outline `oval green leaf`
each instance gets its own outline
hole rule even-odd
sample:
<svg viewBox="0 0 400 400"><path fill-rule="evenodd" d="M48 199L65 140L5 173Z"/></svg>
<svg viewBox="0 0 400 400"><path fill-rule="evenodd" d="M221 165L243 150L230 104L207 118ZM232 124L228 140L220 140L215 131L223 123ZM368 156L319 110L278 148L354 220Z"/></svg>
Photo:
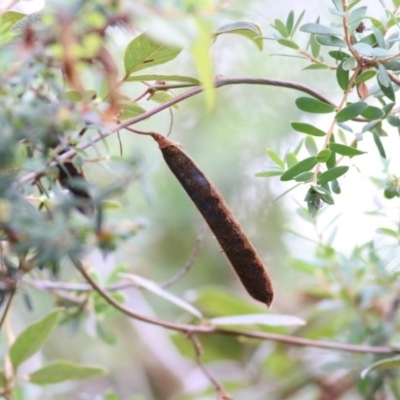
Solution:
<svg viewBox="0 0 400 400"><path fill-rule="evenodd" d="M381 109L377 107L373 106L368 106L361 114L361 116L369 120L377 120L383 118L385 115L384 111Z"/></svg>
<svg viewBox="0 0 400 400"><path fill-rule="evenodd" d="M309 97L298 97L295 102L297 107L302 111L313 113L321 114L334 112L335 110L335 106L326 103L316 99Z"/></svg>
<svg viewBox="0 0 400 400"><path fill-rule="evenodd" d="M57 325L60 313L60 310L55 310L40 320L32 324L23 331L16 339L9 351L10 358L13 366L16 368L23 362L29 358L39 350L47 340Z"/></svg>
<svg viewBox="0 0 400 400"><path fill-rule="evenodd" d="M296 177L298 175L304 172L306 172L313 168L318 162L316 157L310 157L301 161L283 173L280 179L282 181L289 181Z"/></svg>
<svg viewBox="0 0 400 400"><path fill-rule="evenodd" d="M337 31L329 27L315 23L308 23L300 27L299 31L310 33L324 35L331 35L335 36L336 35L340 35L340 32Z"/></svg>
<svg viewBox="0 0 400 400"><path fill-rule="evenodd" d="M326 133L323 131L310 124L306 123L298 122L291 122L291 125L293 129L299 132L318 137L326 136Z"/></svg>
<svg viewBox="0 0 400 400"><path fill-rule="evenodd" d="M347 106L337 113L335 119L339 122L344 122L353 119L361 114L368 107L367 103L363 102L364 101L360 101L355 103L354 103Z"/></svg>
<svg viewBox="0 0 400 400"><path fill-rule="evenodd" d="M218 28L214 35L216 36L227 33L234 34L238 34L247 38L251 40L257 46L260 51L263 50L263 46L262 31L259 25L252 22L244 21L239 21L231 23L222 26L222 27Z"/></svg>
<svg viewBox="0 0 400 400"><path fill-rule="evenodd" d="M108 371L103 368L95 366L85 365L80 365L69 361L59 360L45 366L30 374L29 379L30 382L40 385L60 383L69 380L78 380L87 379L92 377L104 375Z"/></svg>
<svg viewBox="0 0 400 400"><path fill-rule="evenodd" d="M145 34L141 34L130 42L125 50L124 59L124 63L126 76L128 76L134 72L140 70L165 63L177 57L182 49L177 47L157 42Z"/></svg>
<svg viewBox="0 0 400 400"><path fill-rule="evenodd" d="M321 184L329 182L334 180L345 174L348 171L349 167L347 166L336 166L322 173L318 176L318 183Z"/></svg>
<svg viewBox="0 0 400 400"><path fill-rule="evenodd" d="M331 155L331 150L329 149L325 149L321 151L317 154L317 160L322 163L327 161Z"/></svg>
<svg viewBox="0 0 400 400"><path fill-rule="evenodd" d="M366 153L354 147L347 146L342 144L334 143L329 143L329 148L334 152L344 156L348 156L351 157L363 154L365 154Z"/></svg>

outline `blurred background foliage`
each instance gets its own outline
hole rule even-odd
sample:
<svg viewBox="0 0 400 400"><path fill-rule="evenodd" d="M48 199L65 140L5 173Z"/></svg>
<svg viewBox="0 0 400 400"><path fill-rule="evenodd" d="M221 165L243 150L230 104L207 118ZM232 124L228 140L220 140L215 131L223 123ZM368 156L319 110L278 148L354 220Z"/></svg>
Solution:
<svg viewBox="0 0 400 400"><path fill-rule="evenodd" d="M234 1L104 1L68 2L57 0L45 4L42 21L31 25L41 44L51 37L44 49L31 44L28 33L16 48L3 31L1 54L1 116L0 151L1 183L0 220L4 238L13 232L5 225L25 234L8 258L6 245L1 259L19 267L35 247L41 255L33 260L34 269L22 277L0 340L5 361L11 339L56 306L65 308L60 324L42 349L24 363L18 373L23 376L48 361L63 359L106 367L108 374L87 381L39 386L20 381L8 398L51 399L215 399L215 388L197 363L193 344L186 335L130 319L111 309L97 293L52 289L48 282L83 282L66 255L80 253L101 285L111 285L122 280L118 272L128 272L162 284L184 268L202 232L201 247L189 273L167 290L194 305L207 318L267 312L264 306L250 300L201 217L166 165L156 144L149 138L124 130L91 146L76 158L75 166L81 162L90 189L97 206L103 205L102 215L92 219L76 211L76 202L51 178L58 173L42 178L43 191L25 182L23 195L15 180L46 165L52 158L55 137L63 147L93 137L101 129L107 101L80 98L71 106L71 94L64 91L75 89L73 76L63 82L59 67L66 58L57 40L67 40L57 26L71 23L78 34L109 24L104 36L95 37L82 51L105 46L118 68L118 79L124 77L124 52L129 41L146 30L153 38L186 47L174 61L151 68L151 73L199 76L190 48L196 38L196 20L209 20L213 30L232 21L249 20L259 25L264 36L272 37L274 19L285 20L292 9L297 18L305 8L304 22L314 22L318 15L329 26L331 1L280 3L268 0ZM265 149L271 148L281 155L296 148L302 136L292 130L290 122L305 118L295 104L299 92L270 86L234 85L217 89L215 108L209 109L202 93L178 104L172 115L166 110L134 126L138 129L166 134L178 141L215 184L258 250L273 280L276 294L271 313L294 315L308 322L303 326L258 326L258 331L358 345L398 347L398 198L388 202L382 191L397 169L398 131L388 129L389 136L382 139L388 156L386 162L379 159L371 136L362 143L370 154L354 161L333 206L325 206L314 221L309 215L303 200L309 187L303 185L274 201L293 184L254 176L271 164ZM203 349L202 359L209 373L236 399L400 399L400 383L395 371L373 372L362 380L359 373L383 356L308 347L288 346L282 343L216 334L197 337ZM310 86L337 104L343 93L337 86L335 74L328 70L301 70L309 64L272 40L265 40L262 53L246 38L230 34L218 36L210 51L215 76L232 77L240 76L285 79ZM114 294L116 299L132 309L167 320L189 323L195 319L163 298L133 287ZM86 62L79 72L84 89L104 96L110 89L110 77L103 64ZM119 92L132 99L143 93L143 83L132 82L123 84ZM48 197L50 214L38 209L37 197ZM371 13L383 11L379 1L363 1ZM82 139L78 133L89 120L93 127ZM143 98L137 103L146 110L157 103ZM327 125L326 116L317 116L307 122ZM25 12L31 4L16 2L15 11ZM305 47L309 37L303 33L298 42ZM28 136L32 147L23 144Z"/></svg>

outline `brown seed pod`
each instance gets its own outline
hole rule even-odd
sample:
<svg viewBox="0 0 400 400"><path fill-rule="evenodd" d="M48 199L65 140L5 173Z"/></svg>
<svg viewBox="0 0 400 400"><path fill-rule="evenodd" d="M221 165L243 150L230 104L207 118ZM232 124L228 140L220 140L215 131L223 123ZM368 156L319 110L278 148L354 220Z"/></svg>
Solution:
<svg viewBox="0 0 400 400"><path fill-rule="evenodd" d="M245 288L251 296L269 306L273 298L273 290L271 280L253 246L226 204L222 196L189 156L181 150L179 144L170 140L159 134L152 134L153 138L157 141L167 164L205 219L218 241Z"/></svg>

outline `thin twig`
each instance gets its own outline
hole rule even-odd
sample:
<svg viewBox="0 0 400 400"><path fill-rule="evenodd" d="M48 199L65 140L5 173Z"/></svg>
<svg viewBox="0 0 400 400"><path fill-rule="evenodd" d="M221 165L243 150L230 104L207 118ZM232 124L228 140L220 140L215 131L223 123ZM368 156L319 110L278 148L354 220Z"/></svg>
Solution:
<svg viewBox="0 0 400 400"><path fill-rule="evenodd" d="M203 241L206 229L206 225L204 224L201 230L197 236L195 245L192 251L188 260L184 266L177 274L167 281L159 285L165 288L169 287L173 285L182 279L190 270L194 264L195 261L202 246Z"/></svg>
<svg viewBox="0 0 400 400"><path fill-rule="evenodd" d="M107 293L104 289L99 286L85 269L80 261L76 256L71 254L70 259L78 270L104 300L113 307L131 318L169 329L183 332L187 334L197 333L198 334L219 334L263 340L269 340L296 346L305 346L333 350L345 351L359 353L384 354L388 354L392 355L400 353L400 350L384 346L375 346L346 344L301 338L278 334L219 328L211 325L194 325L177 323L150 317L134 311L125 307L119 303Z"/></svg>
<svg viewBox="0 0 400 400"><path fill-rule="evenodd" d="M191 341L193 345L195 351L195 355L196 361L199 367L215 388L217 395L217 400L232 400L231 396L226 392L224 388L212 375L206 368L202 361L202 348L201 344L195 335L189 333L188 337Z"/></svg>
<svg viewBox="0 0 400 400"><path fill-rule="evenodd" d="M46 168L29 173L19 180L20 184L31 182L41 175L45 173L49 168L75 156L77 152L92 146L96 143L115 133L120 130L128 127L144 120L168 108L202 92L203 88L199 86L178 95L164 103L160 104L152 109L133 118L124 121L108 129L84 142L79 144L76 149L72 149L64 153L48 164ZM280 87L284 87L304 92L328 104L334 105L330 100L307 86L293 82L281 80L254 78L219 78L215 80L215 87L218 88L223 86L241 84L263 85ZM157 86L152 87L157 89Z"/></svg>
<svg viewBox="0 0 400 400"><path fill-rule="evenodd" d="M9 293L6 305L1 318L0 323L0 331L8 314L11 306L11 304L15 294L15 290L13 290Z"/></svg>

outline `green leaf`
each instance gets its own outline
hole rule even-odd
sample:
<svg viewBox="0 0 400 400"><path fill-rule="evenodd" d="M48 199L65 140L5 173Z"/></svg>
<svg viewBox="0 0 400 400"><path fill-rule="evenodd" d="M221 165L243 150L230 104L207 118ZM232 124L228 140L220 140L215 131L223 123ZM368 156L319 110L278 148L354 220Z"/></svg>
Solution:
<svg viewBox="0 0 400 400"><path fill-rule="evenodd" d="M336 72L336 78L340 88L344 91L346 91L349 83L349 70L344 69L343 67L344 63L346 63L349 58L342 60L338 66Z"/></svg>
<svg viewBox="0 0 400 400"><path fill-rule="evenodd" d="M299 31L310 33L322 35L331 35L335 36L336 35L340 35L341 33L329 27L315 23L308 23L300 27Z"/></svg>
<svg viewBox="0 0 400 400"><path fill-rule="evenodd" d="M262 51L263 47L262 31L259 25L252 22L242 21L238 21L236 22L230 23L218 28L214 35L216 36L227 33L234 34L238 34L243 36L249 39L254 43L255 43L259 50Z"/></svg>
<svg viewBox="0 0 400 400"><path fill-rule="evenodd" d="M389 86L385 87L387 86L382 85L378 77L378 84L380 88L384 95L394 102L396 101L395 96L394 90L393 86L391 82L389 82Z"/></svg>
<svg viewBox="0 0 400 400"><path fill-rule="evenodd" d="M321 184L329 182L338 178L343 175L348 171L349 167L347 166L336 166L322 173L318 176L318 183Z"/></svg>
<svg viewBox="0 0 400 400"><path fill-rule="evenodd" d="M151 100L157 103L161 104L166 102L170 100L175 97L169 92L165 91L156 91L156 92L152 94L149 98L149 100ZM174 108L178 108L179 106L178 104L174 104L173 106Z"/></svg>
<svg viewBox="0 0 400 400"><path fill-rule="evenodd" d="M281 20L277 19L275 19L273 27L285 38L289 37L290 36L288 31L285 25Z"/></svg>
<svg viewBox="0 0 400 400"><path fill-rule="evenodd" d="M311 156L315 156L318 152L318 149L314 139L312 136L307 136L305 139L305 146Z"/></svg>
<svg viewBox="0 0 400 400"><path fill-rule="evenodd" d="M354 147L347 146L342 144L334 143L329 143L329 148L336 153L342 155L351 157L363 154L365 154L365 152L361 151Z"/></svg>
<svg viewBox="0 0 400 400"><path fill-rule="evenodd" d="M295 102L297 107L302 111L313 113L317 113L321 114L326 113L330 113L335 111L335 106L326 103L316 99L309 97L298 97Z"/></svg>
<svg viewBox="0 0 400 400"><path fill-rule="evenodd" d="M307 171L309 172L304 172L296 176L294 179L297 182L308 182L313 180L314 173L311 171Z"/></svg>
<svg viewBox="0 0 400 400"><path fill-rule="evenodd" d="M281 38L277 40L278 43L286 47L288 47L297 50L299 49L299 46L291 40L289 39Z"/></svg>
<svg viewBox="0 0 400 400"><path fill-rule="evenodd" d="M289 34L289 37L292 34L294 22L294 12L292 11L290 11L287 18L286 23L286 28Z"/></svg>
<svg viewBox="0 0 400 400"><path fill-rule="evenodd" d="M358 84L366 81L376 76L377 72L376 70L371 69L369 70L363 71L362 73L358 75L355 81L356 84Z"/></svg>
<svg viewBox="0 0 400 400"><path fill-rule="evenodd" d="M23 331L16 339L9 351L10 359L15 369L23 362L29 358L39 350L40 350L51 334L57 325L60 313L60 310L54 310L42 319L32 324Z"/></svg>
<svg viewBox="0 0 400 400"><path fill-rule="evenodd" d="M296 155L298 153L288 152L285 156L285 160L288 167L289 168L290 168L297 164L298 162Z"/></svg>
<svg viewBox="0 0 400 400"><path fill-rule="evenodd" d="M317 160L322 163L327 161L331 155L331 150L329 149L325 149L321 151L317 154Z"/></svg>
<svg viewBox="0 0 400 400"><path fill-rule="evenodd" d="M254 175L257 177L269 177L278 176L282 175L283 171L283 169L275 167L273 167L266 170L259 172Z"/></svg>
<svg viewBox="0 0 400 400"><path fill-rule="evenodd" d="M43 367L30 374L29 379L30 382L40 385L60 383L69 380L80 380L103 375L108 372L103 368L95 366L77 364L69 361L58 360Z"/></svg>
<svg viewBox="0 0 400 400"><path fill-rule="evenodd" d="M130 76L125 80L126 82L141 81L166 81L179 82L193 84L197 85L201 83L198 79L186 76L176 75L167 75L153 74L149 74L147 75L136 75Z"/></svg>
<svg viewBox="0 0 400 400"><path fill-rule="evenodd" d="M124 62L126 77L127 77L134 72L157 65L163 64L177 57L180 53L182 49L177 47L157 42L145 34L143 33L129 43L125 51L124 58Z"/></svg>
<svg viewBox="0 0 400 400"><path fill-rule="evenodd" d="M378 66L378 80L384 87L388 87L390 83L390 79L386 69L383 65L379 63Z"/></svg>
<svg viewBox="0 0 400 400"><path fill-rule="evenodd" d="M400 356L394 356L396 357L387 358L376 362L367 368L362 371L360 375L362 379L365 379L368 374L372 371L377 370L381 370L396 369L400 368Z"/></svg>
<svg viewBox="0 0 400 400"><path fill-rule="evenodd" d="M283 173L280 179L282 181L287 181L291 180L298 175L304 172L308 171L314 167L318 162L316 157L310 157L301 161Z"/></svg>
<svg viewBox="0 0 400 400"><path fill-rule="evenodd" d="M375 132L373 132L373 138L376 146L381 157L386 159L386 154L382 143L379 135Z"/></svg>
<svg viewBox="0 0 400 400"><path fill-rule="evenodd" d="M320 35L316 35L315 38L318 43L323 46L342 47L346 47L346 42L343 40L335 36Z"/></svg>
<svg viewBox="0 0 400 400"><path fill-rule="evenodd" d="M4 33L10 30L11 27L23 18L25 17L25 14L19 12L13 11L7 11L0 15L0 33Z"/></svg>
<svg viewBox="0 0 400 400"><path fill-rule="evenodd" d="M183 300L179 297L172 294L161 287L155 282L144 278L134 274L120 273L119 275L124 278L129 280L135 283L139 286L148 290L149 291L171 303L190 313L198 318L202 318L202 315L199 310L198 310L190 304Z"/></svg>
<svg viewBox="0 0 400 400"><path fill-rule="evenodd" d="M274 314L247 314L245 315L239 315L223 317L214 318L209 321L213 326L250 325L256 325L279 326L298 326L305 325L305 321L295 316L288 315Z"/></svg>
<svg viewBox="0 0 400 400"><path fill-rule="evenodd" d="M309 135L315 136L319 137L326 136L326 133L312 125L306 123L298 122L291 122L291 125L293 129L299 132L308 134Z"/></svg>
<svg viewBox="0 0 400 400"><path fill-rule="evenodd" d="M353 119L361 114L368 107L367 103L366 103L362 101L358 101L360 102L353 103L345 107L340 111L337 113L335 118L337 122L344 122Z"/></svg>
<svg viewBox="0 0 400 400"><path fill-rule="evenodd" d="M197 33L197 37L192 46L192 52L194 60L204 91L207 108L210 110L215 106L216 96L213 78L213 69L209 54L210 54L212 39L212 25L207 21L199 19L196 19Z"/></svg>
<svg viewBox="0 0 400 400"><path fill-rule="evenodd" d="M122 113L120 117L121 120L124 120L136 117L137 116L144 113L146 110L141 107L135 103L126 103L121 105L121 111Z"/></svg>
<svg viewBox="0 0 400 400"><path fill-rule="evenodd" d="M274 163L280 167L281 169L285 168L285 164L284 162L276 152L272 149L268 149L266 150L268 155Z"/></svg>
<svg viewBox="0 0 400 400"><path fill-rule="evenodd" d="M384 111L377 107L373 106L368 106L361 114L361 116L369 120L377 120L383 118L385 115Z"/></svg>

